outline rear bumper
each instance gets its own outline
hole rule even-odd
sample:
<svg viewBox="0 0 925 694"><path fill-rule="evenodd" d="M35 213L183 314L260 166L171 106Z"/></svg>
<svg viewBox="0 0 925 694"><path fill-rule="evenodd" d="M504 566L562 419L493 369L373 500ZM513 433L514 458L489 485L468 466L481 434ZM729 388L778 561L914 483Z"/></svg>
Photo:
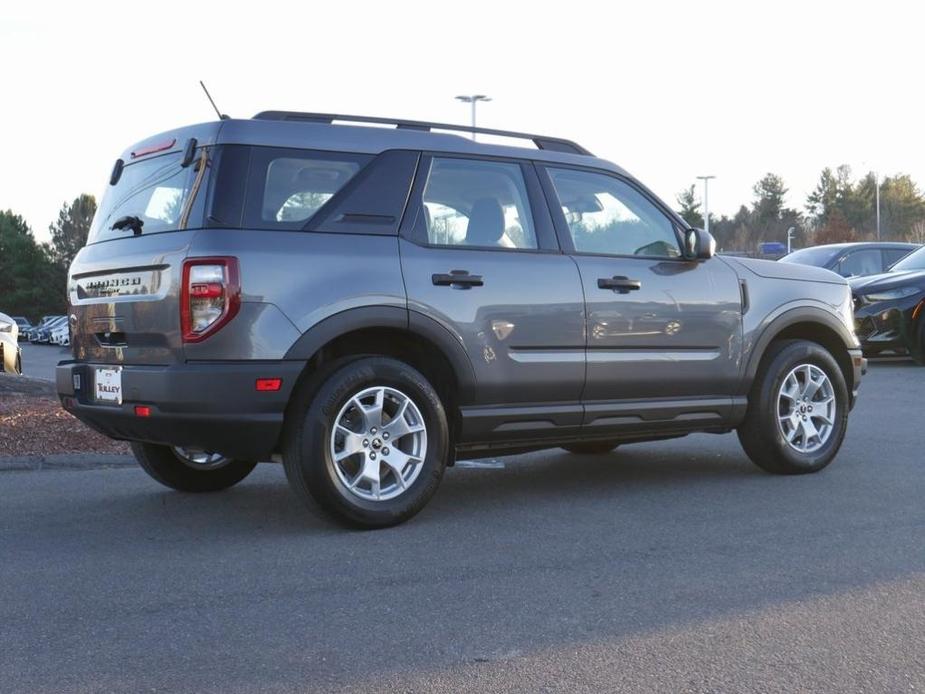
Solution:
<svg viewBox="0 0 925 694"><path fill-rule="evenodd" d="M124 365L122 369L123 404L119 405L97 404L93 398L94 363L68 361L59 363L56 372L57 389L64 408L92 428L114 439L196 447L244 460L267 460L277 447L287 403L305 362L284 361L190 363L171 366ZM279 378L283 381L279 391L256 391L257 378ZM135 415L136 405L148 406L150 414L144 417Z"/></svg>

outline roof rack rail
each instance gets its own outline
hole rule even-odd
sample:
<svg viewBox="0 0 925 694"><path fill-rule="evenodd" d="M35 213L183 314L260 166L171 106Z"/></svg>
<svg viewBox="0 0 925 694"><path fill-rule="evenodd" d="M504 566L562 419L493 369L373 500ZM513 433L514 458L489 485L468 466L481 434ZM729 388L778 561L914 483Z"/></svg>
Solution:
<svg viewBox="0 0 925 694"><path fill-rule="evenodd" d="M331 124L336 121L393 125L398 129L406 129L424 131L430 131L434 129L492 135L531 140L538 149L585 155L592 155L589 151L576 143L566 139L487 128L402 119L334 114L285 111L264 111L255 115L253 119L299 121Z"/></svg>

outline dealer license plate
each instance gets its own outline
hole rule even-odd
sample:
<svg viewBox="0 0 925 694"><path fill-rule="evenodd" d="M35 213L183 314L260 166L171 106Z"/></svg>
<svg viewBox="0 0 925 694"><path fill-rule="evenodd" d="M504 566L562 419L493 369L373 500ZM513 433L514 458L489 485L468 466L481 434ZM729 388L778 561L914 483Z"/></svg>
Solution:
<svg viewBox="0 0 925 694"><path fill-rule="evenodd" d="M94 396L96 401L116 404L122 404L122 371L121 367L95 367L94 390Z"/></svg>

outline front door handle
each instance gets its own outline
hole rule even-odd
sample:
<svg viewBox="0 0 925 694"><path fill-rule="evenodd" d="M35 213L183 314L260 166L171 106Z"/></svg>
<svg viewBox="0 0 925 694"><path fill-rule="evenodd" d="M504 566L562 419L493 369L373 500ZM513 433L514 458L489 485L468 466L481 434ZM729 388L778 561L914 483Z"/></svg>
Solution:
<svg viewBox="0 0 925 694"><path fill-rule="evenodd" d="M599 278L597 282L599 288L604 289L610 289L622 293L627 293L631 291L635 291L641 289L641 280L630 279L624 276L615 276L611 278Z"/></svg>
<svg viewBox="0 0 925 694"><path fill-rule="evenodd" d="M454 270L447 274L432 274L432 283L436 286L449 286L467 289L472 287L483 286L484 282L482 276L478 275L470 275L466 270Z"/></svg>

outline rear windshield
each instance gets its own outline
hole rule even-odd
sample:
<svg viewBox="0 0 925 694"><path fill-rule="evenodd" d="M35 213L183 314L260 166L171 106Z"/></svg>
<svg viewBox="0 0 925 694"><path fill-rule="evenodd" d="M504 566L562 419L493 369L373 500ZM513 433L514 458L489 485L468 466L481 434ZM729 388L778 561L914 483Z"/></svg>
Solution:
<svg viewBox="0 0 925 694"><path fill-rule="evenodd" d="M832 258L835 252L832 248L812 247L795 251L785 257L781 258L781 262L787 262L822 267Z"/></svg>
<svg viewBox="0 0 925 694"><path fill-rule="evenodd" d="M184 203L191 187L195 174L195 166L181 167L182 153L176 152L126 164L116 185L108 186L89 232L88 243L132 236L132 230L115 230L111 227L116 221L126 216L135 216L143 220L143 234L177 230Z"/></svg>

